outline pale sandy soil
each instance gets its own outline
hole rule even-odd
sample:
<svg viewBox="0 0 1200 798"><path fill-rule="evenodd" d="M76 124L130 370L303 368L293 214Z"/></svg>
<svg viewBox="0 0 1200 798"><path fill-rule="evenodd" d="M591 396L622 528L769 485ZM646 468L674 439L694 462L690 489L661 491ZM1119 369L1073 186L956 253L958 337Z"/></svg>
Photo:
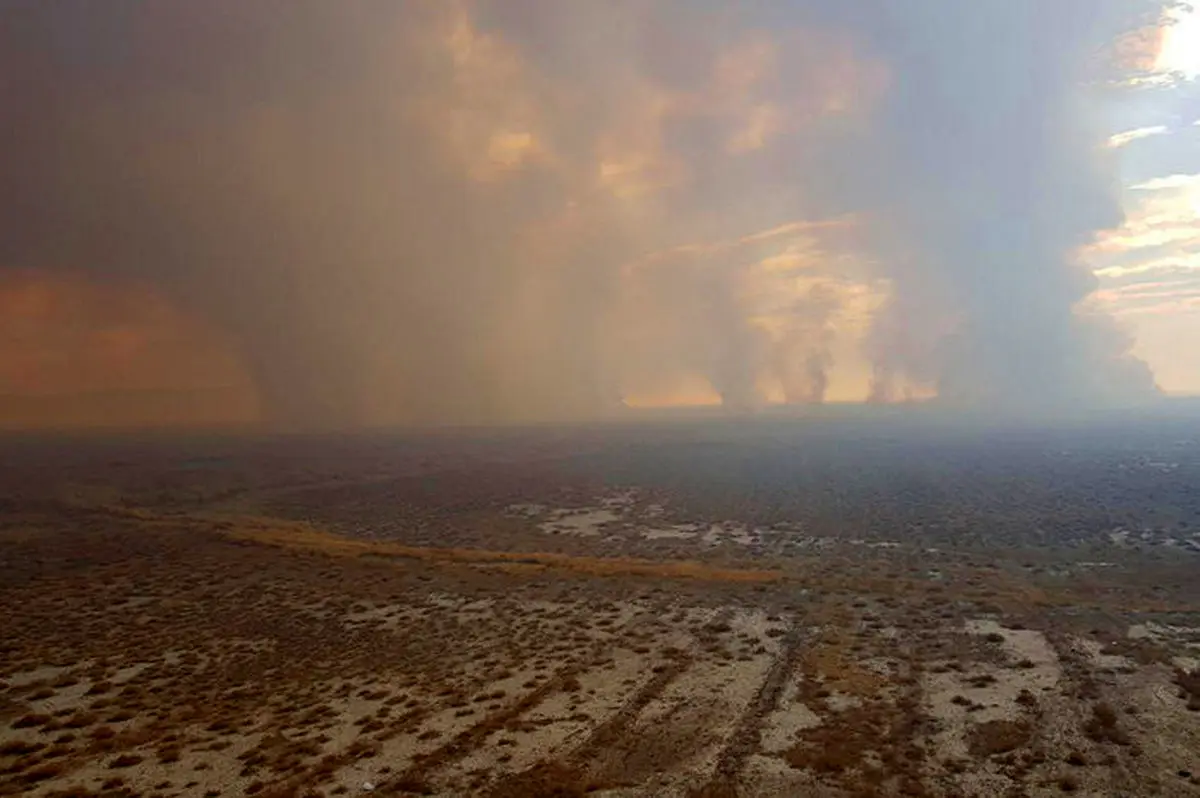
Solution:
<svg viewBox="0 0 1200 798"><path fill-rule="evenodd" d="M925 579L929 562L877 541L794 561L716 558L709 570L633 560L450 557L415 549L384 556L306 532L301 544L187 522L101 517L5 541L34 577L0 588L9 621L0 654L0 793L36 796L138 795L186 798L425 794L500 798L587 794L637 797L929 795L1198 795L1200 712L1191 711L1177 671L1195 666L1190 624L1097 610L1094 617L993 568L945 566L939 580ZM554 523L562 534L631 534L688 547L699 560L714 534L719 548L762 548L775 532L724 521L685 529L666 523L620 526L646 512L631 493L585 509L523 509L529 524Z"/></svg>

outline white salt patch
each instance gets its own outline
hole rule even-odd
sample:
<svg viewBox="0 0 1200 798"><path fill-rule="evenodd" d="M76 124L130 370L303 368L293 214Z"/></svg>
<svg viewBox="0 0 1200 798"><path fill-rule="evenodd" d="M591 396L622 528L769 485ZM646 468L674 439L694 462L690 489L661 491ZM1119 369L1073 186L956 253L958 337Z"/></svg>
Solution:
<svg viewBox="0 0 1200 798"><path fill-rule="evenodd" d="M642 530L642 536L648 540L671 539L694 539L698 534L694 525L686 524L677 524L668 527L658 528L650 528Z"/></svg>
<svg viewBox="0 0 1200 798"><path fill-rule="evenodd" d="M522 504L513 504L506 508L506 512L511 515L517 515L529 517L535 517L544 514L548 508L544 505L533 503L524 503Z"/></svg>
<svg viewBox="0 0 1200 798"><path fill-rule="evenodd" d="M711 546L717 545L728 542L736 545L749 546L761 543L762 536L765 530L757 529L751 529L740 523L726 521L719 524L712 524L702 537L703 542Z"/></svg>
<svg viewBox="0 0 1200 798"><path fill-rule="evenodd" d="M551 519L541 523L539 527L543 532L571 534L582 536L598 536L603 525L622 520L622 516L609 509L599 508L577 510L556 510L551 515Z"/></svg>
<svg viewBox="0 0 1200 798"><path fill-rule="evenodd" d="M637 497L637 492L634 488L622 491L616 492L608 496L601 498L599 502L602 507L609 508L625 509L631 507L635 504Z"/></svg>
<svg viewBox="0 0 1200 798"><path fill-rule="evenodd" d="M1001 645L1011 662L1028 661L1031 667L1015 668L1011 667L999 668L983 663L969 673L927 673L923 680L927 711L940 722L941 730L933 739L941 758L962 758L967 756L966 737L968 730L975 724L1004 719L1016 719L1022 715L1022 707L1016 700L1024 690L1036 696L1057 686L1062 677L1061 666L1056 653L1042 633L1037 631L1008 629L991 619L967 620L964 632L977 635L1000 634L1003 638ZM970 679L985 675L995 680L979 688L971 684ZM954 700L960 696L983 708L968 713L968 707Z"/></svg>
<svg viewBox="0 0 1200 798"><path fill-rule="evenodd" d="M1127 631L1127 639L1147 639L1157 641L1170 641L1180 638L1190 638L1200 633L1200 629L1193 627L1184 627L1147 622L1142 624L1132 624Z"/></svg>
<svg viewBox="0 0 1200 798"><path fill-rule="evenodd" d="M1189 672L1196 671L1200 666L1200 659L1188 656L1176 656L1171 659L1172 664L1176 667Z"/></svg>
<svg viewBox="0 0 1200 798"><path fill-rule="evenodd" d="M31 670L11 674L6 680L11 687L22 688L43 681L52 681L69 669L69 666L42 666Z"/></svg>
<svg viewBox="0 0 1200 798"><path fill-rule="evenodd" d="M824 700L827 707L834 712L842 712L849 709L857 708L862 706L862 699L857 696L839 691L833 690Z"/></svg>
<svg viewBox="0 0 1200 798"><path fill-rule="evenodd" d="M1004 638L1001 644L1008 655L1013 661L1030 660L1035 667L1028 670L1035 671L1042 667L1047 669L1047 676L1053 675L1055 684L1060 673L1057 654L1041 632L1034 630L1005 628L996 621L989 619L967 620L965 627L966 633L979 635L998 634Z"/></svg>
<svg viewBox="0 0 1200 798"><path fill-rule="evenodd" d="M1127 657L1102 653L1104 646L1097 641L1085 638L1075 638L1072 642L1072 647L1084 653L1093 666L1099 669L1105 669L1118 670L1133 667L1133 662Z"/></svg>

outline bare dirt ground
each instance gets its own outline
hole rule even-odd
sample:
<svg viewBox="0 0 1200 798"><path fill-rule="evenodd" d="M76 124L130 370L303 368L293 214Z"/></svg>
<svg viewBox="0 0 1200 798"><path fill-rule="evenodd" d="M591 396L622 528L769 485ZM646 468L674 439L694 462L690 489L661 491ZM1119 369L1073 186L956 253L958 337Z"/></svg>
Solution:
<svg viewBox="0 0 1200 798"><path fill-rule="evenodd" d="M11 484L0 519L0 793L37 796L404 795L481 796L879 796L1200 795L1200 602L1186 586L1196 563L1156 558L1092 567L1098 552L996 552L988 556L895 531L889 536L812 534L780 521L682 515L662 492L528 476L514 488L466 490L455 476L450 503L381 498L380 484L397 490L384 465L344 467L345 476L275 474L273 484L249 483L229 460L199 468L151 464L117 480L118 466L45 461ZM512 462L486 465L500 483L511 478ZM364 522L366 510L393 523L386 534Z"/></svg>

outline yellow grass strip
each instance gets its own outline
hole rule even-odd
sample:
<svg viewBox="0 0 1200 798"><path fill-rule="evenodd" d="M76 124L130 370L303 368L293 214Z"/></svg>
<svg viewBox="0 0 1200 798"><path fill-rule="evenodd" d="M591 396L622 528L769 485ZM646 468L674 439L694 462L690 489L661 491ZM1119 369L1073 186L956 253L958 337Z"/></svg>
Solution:
<svg viewBox="0 0 1200 798"><path fill-rule="evenodd" d="M304 524L259 518L240 520L223 533L230 537L272 546L321 552L333 556L403 558L461 564L492 564L510 571L525 569L518 566L553 568L604 576L624 576L628 575L745 583L767 583L782 579L783 573L777 570L756 570L718 567L694 561L660 561L629 558L609 558L574 556L556 553L499 551L459 548L419 547L384 541L357 540L327 533Z"/></svg>

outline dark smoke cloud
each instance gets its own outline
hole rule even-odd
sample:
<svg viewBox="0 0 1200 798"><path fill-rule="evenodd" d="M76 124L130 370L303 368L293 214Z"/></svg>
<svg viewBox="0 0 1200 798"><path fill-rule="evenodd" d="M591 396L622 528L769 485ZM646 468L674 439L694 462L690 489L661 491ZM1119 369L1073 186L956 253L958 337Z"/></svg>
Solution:
<svg viewBox="0 0 1200 798"><path fill-rule="evenodd" d="M881 379L875 390L890 394L889 378L903 373L935 384L941 398L966 404L1032 405L1135 396L1153 391L1153 380L1146 366L1127 355L1128 343L1111 337L1105 321L1072 312L1097 284L1075 254L1099 232L1122 221L1113 167L1098 145L1104 138L1096 116L1105 80L1112 77L1100 59L1106 45L1158 17L1162 9L1151 3L1090 1L1045 3L992 0L960 4L926 1L905 3L898 17L884 15L875 37L897 76L879 120L880 183L886 219L881 256L897 292L879 323L875 343Z"/></svg>
<svg viewBox="0 0 1200 798"><path fill-rule="evenodd" d="M678 1L613 3L266 0L9 1L0 28L0 99L9 122L0 127L0 269L74 274L105 284L146 286L233 336L273 420L296 425L559 418L602 414L631 392L701 373L729 405L754 406L770 381L791 401L823 400L831 366L832 338L858 286L886 284L892 291L866 344L877 368L876 397L895 397L913 385L933 386L947 400L1001 405L1090 400L1149 391L1153 380L1109 323L1073 310L1094 286L1072 252L1120 219L1091 106L1114 75L1102 72L1112 42L1156 18L1163 3L1146 0L837 0L729 5ZM787 268L763 266L799 235L810 247ZM785 225L847 219L853 233L804 233Z"/></svg>

